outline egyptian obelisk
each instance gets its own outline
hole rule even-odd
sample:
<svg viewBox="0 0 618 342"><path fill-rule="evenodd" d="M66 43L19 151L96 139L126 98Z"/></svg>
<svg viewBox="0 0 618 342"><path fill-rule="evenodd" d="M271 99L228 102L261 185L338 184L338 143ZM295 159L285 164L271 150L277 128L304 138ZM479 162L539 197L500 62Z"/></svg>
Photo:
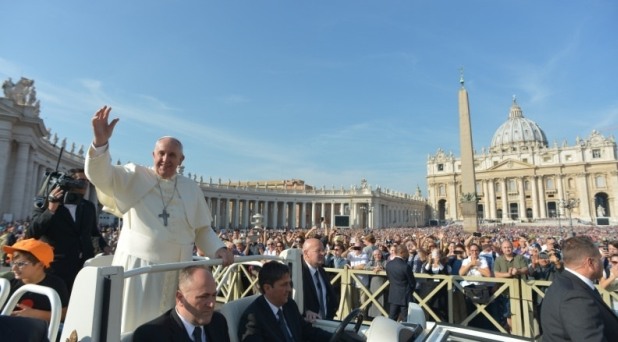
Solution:
<svg viewBox="0 0 618 342"><path fill-rule="evenodd" d="M474 161L474 154L468 95L464 85L463 70L460 77L459 104L460 136L461 166L461 194L459 194L460 207L463 218L463 226L464 232L474 232L478 231L477 211L477 200Z"/></svg>

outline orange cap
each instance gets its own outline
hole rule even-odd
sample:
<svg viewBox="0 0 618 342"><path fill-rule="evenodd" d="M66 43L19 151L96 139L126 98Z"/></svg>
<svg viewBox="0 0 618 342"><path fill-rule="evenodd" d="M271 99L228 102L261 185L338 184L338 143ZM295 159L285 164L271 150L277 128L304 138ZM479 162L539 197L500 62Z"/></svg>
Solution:
<svg viewBox="0 0 618 342"><path fill-rule="evenodd" d="M40 240L35 239L31 238L32 239L27 239L21 240L17 242L11 246L3 246L3 250L12 257L13 251L23 251L28 252L35 256L45 267L49 267L51 263L54 259L53 248L48 244Z"/></svg>

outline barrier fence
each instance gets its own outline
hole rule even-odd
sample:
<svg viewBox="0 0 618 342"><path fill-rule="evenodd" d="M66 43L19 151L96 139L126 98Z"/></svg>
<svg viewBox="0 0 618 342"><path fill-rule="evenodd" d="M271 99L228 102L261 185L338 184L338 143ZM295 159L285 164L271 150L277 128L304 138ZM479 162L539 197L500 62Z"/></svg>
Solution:
<svg viewBox="0 0 618 342"><path fill-rule="evenodd" d="M418 285L412 299L424 310L427 321L446 322L467 326L474 321L482 318L489 329L507 333L503 320L504 305L507 301L510 305L510 333L518 336L534 338L540 334L538 319L538 305L544 296L544 291L552 282L521 279L516 279L415 274ZM379 271L326 268L331 284L339 291L340 297L339 309L335 319L341 319L357 307L369 314L367 320L379 315L388 316L387 298L389 283L385 271ZM257 282L257 271L260 265L259 261L233 265L224 269L219 267L213 271L219 288L218 302L222 303L259 293ZM488 301L484 303L474 303L467 299L461 284L463 280L485 284L490 288ZM606 303L612 308L614 303L618 303L618 293L598 289Z"/></svg>

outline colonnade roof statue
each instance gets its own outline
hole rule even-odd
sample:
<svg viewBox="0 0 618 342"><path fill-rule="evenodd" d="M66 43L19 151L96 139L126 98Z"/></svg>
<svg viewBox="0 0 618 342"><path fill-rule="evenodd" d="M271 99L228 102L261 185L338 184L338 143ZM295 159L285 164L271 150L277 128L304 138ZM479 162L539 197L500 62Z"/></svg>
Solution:
<svg viewBox="0 0 618 342"><path fill-rule="evenodd" d="M5 97L12 100L17 104L23 106L30 106L36 108L35 113L38 117L40 104L36 97L36 90L34 86L34 81L23 77L16 83L14 83L11 78L4 81L2 86Z"/></svg>

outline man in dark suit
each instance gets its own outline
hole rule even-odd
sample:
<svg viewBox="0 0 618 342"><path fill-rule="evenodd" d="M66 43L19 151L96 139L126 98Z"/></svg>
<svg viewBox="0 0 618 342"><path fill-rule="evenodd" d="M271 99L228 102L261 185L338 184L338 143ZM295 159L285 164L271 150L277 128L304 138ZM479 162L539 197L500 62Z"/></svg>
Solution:
<svg viewBox="0 0 618 342"><path fill-rule="evenodd" d="M396 321L401 318L404 322L407 318L408 303L412 300L412 294L416 286L416 281L410 265L407 261L408 259L408 251L405 245L400 244L395 247L395 257L386 263L385 268L388 280L390 284L388 297L389 309L389 318Z"/></svg>
<svg viewBox="0 0 618 342"><path fill-rule="evenodd" d="M317 319L323 319L332 320L334 317L338 308L339 299L330 283L329 278L323 267L325 255L324 247L321 241L314 238L306 240L303 244L303 261L302 265L304 298L304 315L307 320L312 323Z"/></svg>
<svg viewBox="0 0 618 342"><path fill-rule="evenodd" d="M253 341L283 342L302 341L318 341L322 342L330 340L332 334L321 329L313 327L310 323L304 320L296 303L290 297L292 290L290 272L287 266L276 261L272 261L263 265L258 275L258 282L262 295L247 307L240 320L238 336L242 342Z"/></svg>
<svg viewBox="0 0 618 342"><path fill-rule="evenodd" d="M35 208L31 225L26 233L27 237L40 239L50 244L54 249L54 261L51 266L50 270L65 281L70 293L75 279L86 260L94 256L93 238L97 238L99 246L107 253L111 251L98 230L97 217L97 211L93 203L84 199L89 183L82 169L71 169L68 174L77 182L82 184L82 188L73 188L66 192L58 187L51 190L47 200L47 206L42 208Z"/></svg>
<svg viewBox="0 0 618 342"><path fill-rule="evenodd" d="M26 317L0 316L0 335L3 341L37 342L48 342L47 333L47 325L45 321L38 319Z"/></svg>
<svg viewBox="0 0 618 342"><path fill-rule="evenodd" d="M204 266L199 265L183 268L179 274L179 288L176 294L176 306L153 320L142 325L136 329L133 335L133 342L162 342L166 341L183 342L225 342L229 341L227 322L222 314L214 311L217 293L215 280L211 272Z"/></svg>
<svg viewBox="0 0 618 342"><path fill-rule="evenodd" d="M547 290L541 308L541 322L543 333L543 341L618 341L618 318L602 299L595 287L593 282L602 277L603 267L600 251L588 237L577 236L568 239L564 242L562 252L565 269L555 277L551 285Z"/></svg>

